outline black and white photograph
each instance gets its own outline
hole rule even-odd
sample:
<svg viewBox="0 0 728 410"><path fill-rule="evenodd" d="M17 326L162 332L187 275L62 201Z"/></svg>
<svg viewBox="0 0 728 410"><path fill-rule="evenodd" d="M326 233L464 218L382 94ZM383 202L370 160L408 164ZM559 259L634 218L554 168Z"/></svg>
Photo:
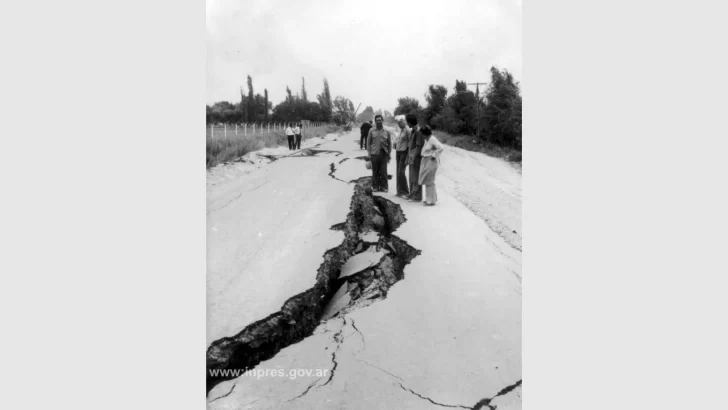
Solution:
<svg viewBox="0 0 728 410"><path fill-rule="evenodd" d="M146 1L9 2L4 9L3 165L2 348L3 409L276 409L509 410L532 409L711 409L724 407L726 351L723 239L728 223L721 144L722 97L728 89L719 3L534 1L523 6L522 0L382 1L205 0L200 2Z"/></svg>
<svg viewBox="0 0 728 410"><path fill-rule="evenodd" d="M208 0L206 49L207 387L208 409L434 409L439 408L520 409L522 385L521 356L521 162L521 1L499 0L428 3L397 1L349 2L332 1L310 2Z"/></svg>

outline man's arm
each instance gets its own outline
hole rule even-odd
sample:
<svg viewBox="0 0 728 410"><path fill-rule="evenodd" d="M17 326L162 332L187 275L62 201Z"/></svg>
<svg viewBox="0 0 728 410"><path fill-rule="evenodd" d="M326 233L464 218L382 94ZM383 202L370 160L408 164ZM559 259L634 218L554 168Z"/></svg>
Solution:
<svg viewBox="0 0 728 410"><path fill-rule="evenodd" d="M418 130L416 134L415 145L415 149L418 154L420 154L423 146L424 146L424 135L419 131Z"/></svg>

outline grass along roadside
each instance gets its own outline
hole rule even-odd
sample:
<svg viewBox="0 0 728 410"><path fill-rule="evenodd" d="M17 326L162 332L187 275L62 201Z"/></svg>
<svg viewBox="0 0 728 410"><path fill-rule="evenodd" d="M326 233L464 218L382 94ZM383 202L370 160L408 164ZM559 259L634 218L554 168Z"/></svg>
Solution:
<svg viewBox="0 0 728 410"><path fill-rule="evenodd" d="M268 133L264 132L253 134L223 137L217 136L213 139L208 135L206 138L206 168L211 168L220 164L234 160L250 152L259 150L267 147L288 146L287 137L282 129ZM303 140L318 137L323 137L329 133L337 131L339 127L331 125L314 127L304 129L303 136Z"/></svg>
<svg viewBox="0 0 728 410"><path fill-rule="evenodd" d="M476 152L480 152L493 157L500 158L512 163L522 163L522 158L521 152L512 148L502 147L488 142L478 141L472 136L456 136L440 131L435 130L433 133L440 142L463 149Z"/></svg>

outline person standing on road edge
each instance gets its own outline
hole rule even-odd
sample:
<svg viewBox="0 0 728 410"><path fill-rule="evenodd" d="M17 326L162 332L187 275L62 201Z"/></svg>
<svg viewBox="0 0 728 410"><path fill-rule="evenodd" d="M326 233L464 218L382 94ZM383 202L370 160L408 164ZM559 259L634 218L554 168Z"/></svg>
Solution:
<svg viewBox="0 0 728 410"><path fill-rule="evenodd" d="M392 146L392 137L390 131L383 129L383 116L378 114L375 117L376 128L370 129L367 138L367 144L369 156L372 167L372 186L374 192L388 192L388 184L387 165L391 159L390 153Z"/></svg>
<svg viewBox="0 0 728 410"><path fill-rule="evenodd" d="M287 123L287 126L285 132L288 140L289 150L293 150L294 148L294 133L290 123Z"/></svg>
<svg viewBox="0 0 728 410"><path fill-rule="evenodd" d="M293 131L295 136L294 150L295 149L300 149L301 142L302 138L302 127L300 123L297 123Z"/></svg>
<svg viewBox="0 0 728 410"><path fill-rule="evenodd" d="M417 117L413 114L407 114L405 118L407 123L411 129L409 147L409 151L407 159L407 165L409 165L409 183L410 185L408 201L422 201L422 188L419 182L420 167L422 158L421 155L421 151L424 144L424 136L421 132L417 123Z"/></svg>
<svg viewBox="0 0 728 410"><path fill-rule="evenodd" d="M396 153L396 196L404 198L409 197L409 188L406 175L406 171L407 167L406 163L409 150L409 143L411 130L406 125L404 118L400 118L398 122L400 129L400 134L396 138L394 146Z"/></svg>
<svg viewBox="0 0 728 410"><path fill-rule="evenodd" d="M372 121L365 121L360 128L361 132L360 145L360 149L365 149L365 146L368 135L369 132L372 127Z"/></svg>
<svg viewBox="0 0 728 410"><path fill-rule="evenodd" d="M433 206L437 203L437 194L435 184L435 180L436 172L439 167L439 157L444 148L441 142L433 135L429 126L425 126L421 128L421 133L423 134L425 141L421 151L421 157L422 159L418 183L424 187L425 193L425 200L424 205Z"/></svg>

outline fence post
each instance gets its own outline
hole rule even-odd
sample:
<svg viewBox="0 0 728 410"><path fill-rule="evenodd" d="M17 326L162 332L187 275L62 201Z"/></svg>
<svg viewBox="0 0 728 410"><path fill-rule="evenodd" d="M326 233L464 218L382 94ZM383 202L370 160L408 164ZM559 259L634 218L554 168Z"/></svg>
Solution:
<svg viewBox="0 0 728 410"><path fill-rule="evenodd" d="M238 134L238 125L236 122L235 127L235 133L237 137Z"/></svg>
<svg viewBox="0 0 728 410"><path fill-rule="evenodd" d="M257 124L253 123L253 135L255 135L255 131L256 125Z"/></svg>
<svg viewBox="0 0 728 410"><path fill-rule="evenodd" d="M211 138L214 139L214 124L209 125L211 126Z"/></svg>
<svg viewBox="0 0 728 410"><path fill-rule="evenodd" d="M224 136L226 139L226 130L227 126L226 128L226 122L224 125Z"/></svg>
<svg viewBox="0 0 728 410"><path fill-rule="evenodd" d="M244 126L244 135L247 136L247 123L245 123Z"/></svg>

